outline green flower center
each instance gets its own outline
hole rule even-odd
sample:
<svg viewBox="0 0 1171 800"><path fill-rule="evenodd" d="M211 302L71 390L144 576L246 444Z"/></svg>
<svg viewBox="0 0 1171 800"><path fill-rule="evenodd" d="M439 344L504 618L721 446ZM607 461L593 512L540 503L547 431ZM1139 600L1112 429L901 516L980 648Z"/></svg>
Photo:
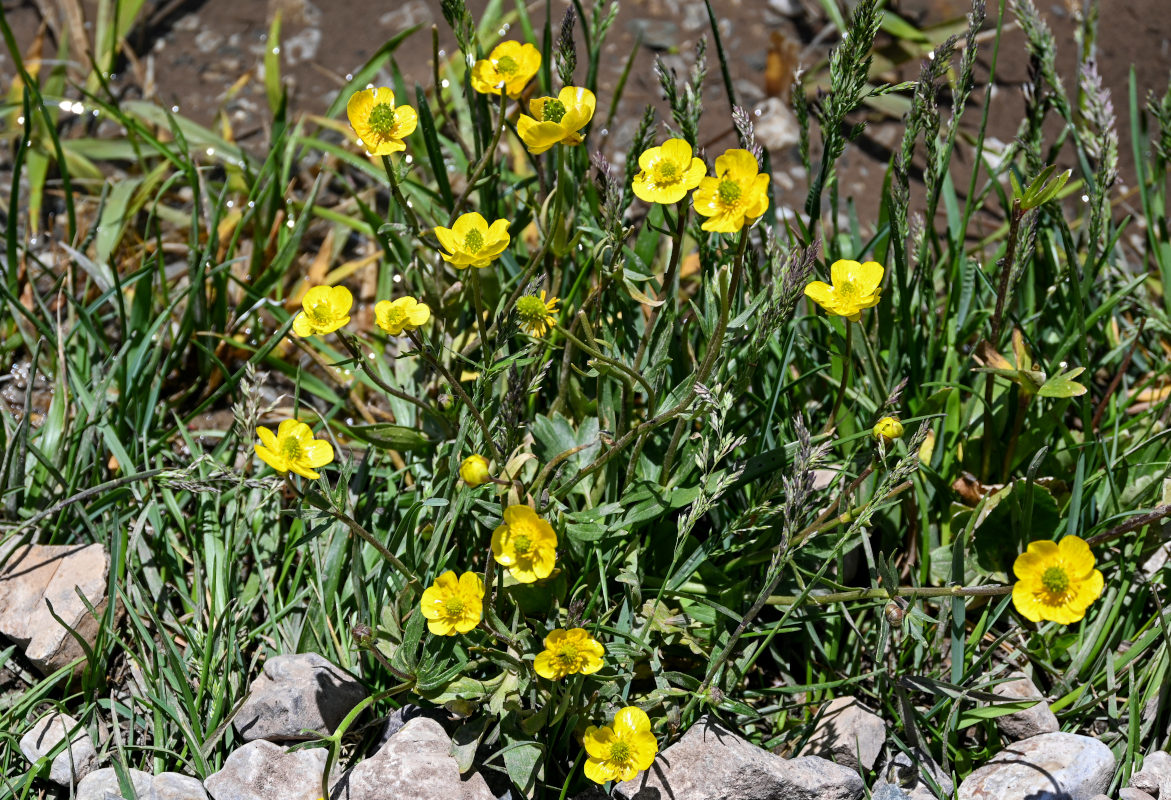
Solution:
<svg viewBox="0 0 1171 800"><path fill-rule="evenodd" d="M463 599L457 596L452 596L445 601L444 607L447 614L451 616L459 616L463 614L465 610L465 604Z"/></svg>
<svg viewBox="0 0 1171 800"><path fill-rule="evenodd" d="M474 254L479 252L482 248L484 244L484 236L479 230L472 230L466 236L464 242L464 247L469 253Z"/></svg>
<svg viewBox="0 0 1171 800"><path fill-rule="evenodd" d="M283 439L279 442L280 453L284 458L290 461L295 461L301 458L303 451L300 442L295 438L290 436Z"/></svg>
<svg viewBox="0 0 1171 800"><path fill-rule="evenodd" d="M526 535L519 535L513 542L514 549L518 556L524 556L528 554L532 548L532 541L530 537Z"/></svg>
<svg viewBox="0 0 1171 800"><path fill-rule="evenodd" d="M630 744L623 739L618 739L611 744L609 757L608 761L623 764L630 760L632 754Z"/></svg>
<svg viewBox="0 0 1171 800"><path fill-rule="evenodd" d="M559 662L564 665L570 665L576 662L579 657L579 650L575 645L569 644L564 644L561 648L556 657Z"/></svg>
<svg viewBox="0 0 1171 800"><path fill-rule="evenodd" d="M396 305L392 305L386 314L386 322L388 327L401 327L407 316L407 312L400 306Z"/></svg>
<svg viewBox="0 0 1171 800"><path fill-rule="evenodd" d="M393 106L388 103L379 103L373 107L369 115L368 124L372 130L382 138L389 138L394 132L396 128L396 114Z"/></svg>
<svg viewBox="0 0 1171 800"><path fill-rule="evenodd" d="M567 111L566 106L559 100L550 98L543 104L543 121L549 121L557 123L561 122Z"/></svg>
<svg viewBox="0 0 1171 800"><path fill-rule="evenodd" d="M547 309L545 304L538 297L530 295L521 298L517 301L516 308L518 316L526 323L530 323L543 320L546 316Z"/></svg>
<svg viewBox="0 0 1171 800"><path fill-rule="evenodd" d="M848 280L842 282L840 286L835 284L834 291L840 301L851 301L856 299L859 295L858 289L854 282Z"/></svg>
<svg viewBox="0 0 1171 800"><path fill-rule="evenodd" d="M718 195L720 202L724 205L733 205L742 197L742 189L738 183L729 179L723 179L718 186Z"/></svg>
<svg viewBox="0 0 1171 800"><path fill-rule="evenodd" d="M504 56L496 61L496 68L499 73L510 76L516 73L519 67L516 61L511 56Z"/></svg>
<svg viewBox="0 0 1171 800"><path fill-rule="evenodd" d="M1060 595L1067 591L1070 585L1069 577L1064 568L1055 566L1046 569L1042 575L1041 582L1046 591L1055 595Z"/></svg>
<svg viewBox="0 0 1171 800"><path fill-rule="evenodd" d="M675 183L680 179L680 171L677 164L668 160L662 160L657 163L654 168L656 180L658 184Z"/></svg>

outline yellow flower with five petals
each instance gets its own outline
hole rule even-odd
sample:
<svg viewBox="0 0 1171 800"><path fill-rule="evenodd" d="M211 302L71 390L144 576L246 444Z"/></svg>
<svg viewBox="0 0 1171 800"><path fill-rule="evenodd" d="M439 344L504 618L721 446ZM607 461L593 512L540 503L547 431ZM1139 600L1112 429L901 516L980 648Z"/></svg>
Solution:
<svg viewBox="0 0 1171 800"><path fill-rule="evenodd" d="M702 177L693 196L693 204L697 213L708 218L701 226L702 230L721 233L734 233L764 214L768 206L768 187L770 178L768 174L759 172L757 160L749 151L742 149L729 149L715 159L715 177Z"/></svg>
<svg viewBox="0 0 1171 800"><path fill-rule="evenodd" d="M415 297L405 296L392 301L384 300L375 304L375 322L385 332L390 335L399 335L404 331L413 331L427 322L431 316L430 308L425 304L417 301Z"/></svg>
<svg viewBox="0 0 1171 800"><path fill-rule="evenodd" d="M384 156L405 149L404 138L414 132L418 121L417 111L408 105L395 107L394 92L388 88L370 88L353 93L347 104L347 115L351 126L371 156Z"/></svg>
<svg viewBox="0 0 1171 800"><path fill-rule="evenodd" d="M639 155L638 162L641 171L634 177L632 187L635 195L647 203L671 204L683 199L687 193L698 186L706 174L706 166L702 160L693 156L691 146L686 140L673 138L656 147L649 148Z"/></svg>
<svg viewBox="0 0 1171 800"><path fill-rule="evenodd" d="M483 216L476 212L462 214L450 228L440 226L434 227L434 233L446 252L440 255L457 269L486 267L506 249L510 242L508 221L500 218L489 225Z"/></svg>
<svg viewBox="0 0 1171 800"><path fill-rule="evenodd" d="M321 476L315 470L334 461L334 452L331 444L327 441L314 438L312 429L305 423L291 419L281 422L275 434L268 427L258 426L257 431L260 442L254 446L257 456L274 469L282 474L290 471L309 479L317 479Z"/></svg>
<svg viewBox="0 0 1171 800"><path fill-rule="evenodd" d="M1017 611L1032 622L1048 620L1063 624L1070 624L1082 620L1088 607L1101 595L1104 585L1103 575L1095 566L1095 558L1089 546L1083 539L1073 535L1063 537L1060 542L1044 540L1031 542L1026 551L1016 558L1012 569L1019 580L1014 584L1012 598Z"/></svg>
<svg viewBox="0 0 1171 800"><path fill-rule="evenodd" d="M535 155L543 153L560 143L572 146L580 144L584 137L578 132L589 123L595 111L596 97L591 91L582 87L566 86L559 91L557 98L547 97L534 98L529 102L532 116L521 114L516 123L517 133L529 151Z"/></svg>
<svg viewBox="0 0 1171 800"><path fill-rule="evenodd" d="M534 668L537 674L549 680L560 680L571 674L593 674L602 668L605 651L603 645L591 637L585 629L579 627L567 630L557 629L551 631L544 641L546 649L537 655L534 664Z"/></svg>
<svg viewBox="0 0 1171 800"><path fill-rule="evenodd" d="M457 578L456 574L449 570L440 575L431 586L424 591L420 600L420 609L432 634L442 636L468 633L479 624L483 611L484 583L476 572L466 572Z"/></svg>
<svg viewBox="0 0 1171 800"><path fill-rule="evenodd" d="M850 260L837 260L831 266L832 286L820 281L813 281L806 286L804 293L831 314L843 316L854 322L859 321L861 310L875 306L880 300L881 284L885 269L874 260L863 263Z"/></svg>
<svg viewBox="0 0 1171 800"><path fill-rule="evenodd" d="M618 712L610 726L588 726L583 736L583 743L588 757L584 767L586 777L599 784L617 780L624 781L633 779L639 772L650 768L658 751L658 744L652 732L648 715L638 707L628 706Z"/></svg>
<svg viewBox="0 0 1171 800"><path fill-rule="evenodd" d="M533 44L514 41L505 41L496 46L486 59L476 61L472 69L470 80L473 90L483 94L500 94L502 84L508 96L515 99L521 94L527 84L538 71L541 64L541 53Z"/></svg>
<svg viewBox="0 0 1171 800"><path fill-rule="evenodd" d="M353 303L352 294L345 286L314 286L307 291L302 300L302 311L293 319L293 331L299 336L304 337L331 333L346 325L350 319L349 313Z"/></svg>
<svg viewBox="0 0 1171 800"><path fill-rule="evenodd" d="M514 579L521 583L530 583L547 578L552 573L555 563L557 537L551 525L527 505L510 505L504 512L502 524L495 529L491 539L491 549L496 562L507 568Z"/></svg>

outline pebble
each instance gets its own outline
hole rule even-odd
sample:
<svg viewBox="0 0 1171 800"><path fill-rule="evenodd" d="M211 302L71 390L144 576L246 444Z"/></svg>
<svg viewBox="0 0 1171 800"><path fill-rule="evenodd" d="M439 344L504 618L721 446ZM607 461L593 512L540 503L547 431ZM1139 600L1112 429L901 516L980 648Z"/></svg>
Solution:
<svg viewBox="0 0 1171 800"><path fill-rule="evenodd" d="M1141 768L1131 776L1129 787L1143 791L1162 800L1171 800L1171 754L1163 751L1157 751L1144 757Z"/></svg>
<svg viewBox="0 0 1171 800"><path fill-rule="evenodd" d="M356 679L315 652L272 657L265 662L262 674L251 684L248 696L233 721L236 730L245 741L264 739L276 741L294 741L312 738L312 732L328 736L349 712L366 696L366 691Z"/></svg>
<svg viewBox="0 0 1171 800"><path fill-rule="evenodd" d="M937 796L935 791L931 788L933 784L939 788L942 795L949 798L954 795L954 782L926 752L920 750L913 753L899 752L887 761L881 770L879 779L872 788L872 798L880 798L880 790L887 791L886 787L897 789L898 795L888 792L888 796L892 798L898 797L910 800L934 800Z"/></svg>
<svg viewBox="0 0 1171 800"><path fill-rule="evenodd" d="M417 717L408 720L375 755L358 763L343 776L331 794L331 800L436 800L497 800L478 771L462 777L457 762L450 754L451 739L439 723L427 717Z"/></svg>
<svg viewBox="0 0 1171 800"><path fill-rule="evenodd" d="M1119 790L1118 800L1156 800L1155 797L1142 790L1131 788L1124 788Z"/></svg>
<svg viewBox="0 0 1171 800"><path fill-rule="evenodd" d="M139 770L130 769L125 771L138 800L207 800L207 793L198 779L173 772L164 772L155 776ZM116 771L112 768L103 768L88 775L78 786L76 800L123 800L121 785Z"/></svg>
<svg viewBox="0 0 1171 800"><path fill-rule="evenodd" d="M958 793L959 800L1086 800L1108 788L1115 767L1115 758L1109 747L1094 738L1070 733L1059 732L1040 735L1011 744L983 766L975 770L961 783Z"/></svg>
<svg viewBox="0 0 1171 800"><path fill-rule="evenodd" d="M680 740L661 751L651 767L632 780L617 784L615 793L626 800L659 800L663 798L691 799L754 800L761 798L776 798L786 800L857 800L863 794L863 783L857 772L817 756L801 757L787 760L754 745L707 716L695 723Z"/></svg>
<svg viewBox="0 0 1171 800"><path fill-rule="evenodd" d="M830 701L821 711L813 734L801 752L808 755L817 755L831 759L860 773L873 769L885 741L886 727L882 718L863 708L855 697L843 696Z"/></svg>
<svg viewBox="0 0 1171 800"><path fill-rule="evenodd" d="M1029 708L1015 713L996 718L997 727L1005 738L1013 740L1020 740L1047 733L1057 732L1060 728L1057 719L1042 694L1027 675L1020 672L1013 672L1009 676L1012 680L997 684L992 690L994 694L1011 701L1036 700L1040 701Z"/></svg>
<svg viewBox="0 0 1171 800"><path fill-rule="evenodd" d="M761 115L754 120L754 128L757 140L770 151L779 151L796 145L800 140L800 126L794 114L786 103L780 97L769 97L760 105Z"/></svg>
<svg viewBox="0 0 1171 800"><path fill-rule="evenodd" d="M221 770L207 777L205 787L214 800L317 800L321 797L322 780L328 753L325 748L314 748L289 751L266 740L257 740L238 748L229 755Z"/></svg>
<svg viewBox="0 0 1171 800"><path fill-rule="evenodd" d="M78 595L79 590L100 615L105 610L109 558L102 544L87 545L51 546L31 545L15 548L0 567L0 634L17 643L37 670L46 675L84 658L84 650L73 634L55 619L49 608L79 636L92 645L96 640L99 623Z"/></svg>
<svg viewBox="0 0 1171 800"><path fill-rule="evenodd" d="M97 755L93 741L88 731L70 716L58 713L50 713L40 718L22 737L19 744L20 751L30 763L34 763L51 752L73 732L68 746L62 749L52 760L49 775L50 780L62 786L72 786L97 766Z"/></svg>

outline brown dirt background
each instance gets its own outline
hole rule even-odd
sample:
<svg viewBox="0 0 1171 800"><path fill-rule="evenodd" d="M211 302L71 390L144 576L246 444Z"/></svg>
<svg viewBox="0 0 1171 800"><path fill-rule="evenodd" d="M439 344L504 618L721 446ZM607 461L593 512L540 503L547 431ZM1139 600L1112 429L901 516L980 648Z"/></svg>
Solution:
<svg viewBox="0 0 1171 800"><path fill-rule="evenodd" d="M242 145L263 147L267 110L261 73L270 19L278 9L282 14L282 71L289 85L292 113L321 114L352 73L389 38L413 24L424 24L399 50L395 59L408 84L432 85L431 24L438 25L443 49L449 54L456 51L436 0L400 0L382 3L351 0L148 0L144 20L127 38L136 56L124 62L114 86L127 97L145 97L178 107L181 113L208 125L222 109ZM682 77L690 66L697 39L711 33L703 0L626 0L606 42L599 78L599 114L603 114L630 51L639 50L611 130L598 130L591 143L620 164L644 105L652 103L667 117L652 65L659 56ZM786 88L792 68L816 71L838 38L816 0L713 0L739 101L751 111L769 112L769 94L779 90L765 78L771 52L783 63ZM1118 114L1122 166L1119 190L1124 204L1134 173L1127 101L1129 73L1133 64L1140 98L1165 91L1171 71L1171 0L1101 0L1098 46L1099 67ZM849 148L842 162L841 200L854 199L861 215L874 215L889 152L902 135L901 119L868 111L868 129L858 147ZM988 135L1007 142L1015 135L1024 104L1021 89L1028 79L1024 38L1007 11ZM46 53L63 31L63 6L77 0L4 0L0 4L23 49L31 42L43 20L48 22ZM735 144L714 49L710 46L703 145L716 152ZM970 8L966 0L892 0L888 8L923 30L939 29L963 18ZM1070 0L1036 0L1057 38L1061 73L1071 95L1077 80ZM773 154L774 180L782 205L800 207L807 185L793 146ZM902 62L878 78L890 80L915 79L921 55L905 52L885 34L879 34L883 52ZM964 123L969 130L979 121L981 104L988 98L987 79L992 47L990 32L981 45L977 88ZM951 166L958 187L966 187L971 164L962 145ZM546 2L539 0L527 5L537 31L546 19ZM14 69L8 54L0 53L0 75L8 86ZM555 32L568 1L550 0ZM89 27L96 13L93 2L80 2ZM997 3L989 2L987 29L996 23ZM579 20L579 76L584 75L582 40ZM520 26L514 24L504 38L521 37ZM477 17L487 3L471 0ZM516 5L506 0L501 7L510 12ZM245 81L229 99L229 88ZM989 231L999 221L985 219Z"/></svg>

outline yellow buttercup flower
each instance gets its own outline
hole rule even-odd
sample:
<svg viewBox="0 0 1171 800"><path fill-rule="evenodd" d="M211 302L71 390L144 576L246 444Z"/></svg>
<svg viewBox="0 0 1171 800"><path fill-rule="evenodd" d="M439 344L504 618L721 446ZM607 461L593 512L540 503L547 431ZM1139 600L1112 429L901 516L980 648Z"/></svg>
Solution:
<svg viewBox="0 0 1171 800"><path fill-rule="evenodd" d="M501 83L509 97L516 98L521 94L528 82L539 70L541 63L541 55L539 50L531 44L514 41L505 41L495 47L486 59L477 60L473 67L470 80L473 89L479 93L500 95Z"/></svg>
<svg viewBox="0 0 1171 800"><path fill-rule="evenodd" d="M427 619L430 632L435 635L444 636L467 633L479 624L483 609L484 583L476 572L466 572L457 578L454 572L449 570L440 575L431 586L424 590L420 602L421 613Z"/></svg>
<svg viewBox="0 0 1171 800"><path fill-rule="evenodd" d="M418 121L417 111L408 105L395 107L394 92L388 88L371 88L355 92L347 102L347 115L351 126L370 155L381 156L405 150L404 138L414 132Z"/></svg>
<svg viewBox="0 0 1171 800"><path fill-rule="evenodd" d="M327 334L337 330L349 322L349 313L353 302L351 292L344 286L314 286L307 291L302 300L302 311L293 319L293 332L302 337Z"/></svg>
<svg viewBox="0 0 1171 800"><path fill-rule="evenodd" d="M1012 594L1014 606L1027 619L1034 622L1049 620L1063 624L1070 624L1082 620L1087 608L1102 594L1104 583L1103 574L1095 568L1095 558L1087 543L1077 536L1066 536L1058 543L1046 540L1030 542L1026 551L1018 556L1013 565L1013 570L1018 579Z"/></svg>
<svg viewBox="0 0 1171 800"><path fill-rule="evenodd" d="M516 303L516 310L520 326L533 336L540 337L556 324L556 317L558 298L554 297L546 301L546 292L542 290L538 295L527 295L518 299Z"/></svg>
<svg viewBox="0 0 1171 800"><path fill-rule="evenodd" d="M459 468L460 478L470 487L475 488L489 481L491 477L488 460L484 456L477 454L472 454L463 460Z"/></svg>
<svg viewBox="0 0 1171 800"><path fill-rule="evenodd" d="M584 769L586 777L599 784L616 780L624 781L633 779L641 771L648 769L652 764L658 751L658 744L652 732L649 719L645 712L635 706L627 706L617 713L611 726L588 727L583 736L583 743L588 756Z"/></svg>
<svg viewBox="0 0 1171 800"><path fill-rule="evenodd" d="M693 156L691 145L683 139L669 139L660 146L649 148L638 157L640 172L634 177L632 187L636 196L648 203L671 204L683 199L689 191L697 187L706 174L706 166L702 160Z"/></svg>
<svg viewBox="0 0 1171 800"><path fill-rule="evenodd" d="M593 674L602 668L605 651L603 645L591 637L584 628L574 628L569 630L555 629L544 639L545 649L536 656L534 668L538 675L550 680L560 680L571 674Z"/></svg>
<svg viewBox="0 0 1171 800"><path fill-rule="evenodd" d="M463 269L468 267L485 268L509 246L510 238L508 231L509 222L501 218L489 225L483 216L476 212L461 214L450 229L440 226L434 227L434 232L440 243L448 252L441 254L444 260L450 263L457 269Z"/></svg>
<svg viewBox="0 0 1171 800"><path fill-rule="evenodd" d="M291 471L308 479L317 479L321 477L315 470L334 461L334 450L328 441L315 439L311 428L307 424L291 419L281 422L275 434L268 427L258 426L257 433L261 443L254 445L256 454L266 463L281 474Z"/></svg>
<svg viewBox="0 0 1171 800"><path fill-rule="evenodd" d="M591 121L595 110L596 98L591 91L582 87L567 86L560 90L557 98L547 97L536 98L530 101L531 116L521 114L517 121L517 133L530 152L535 155L545 152L557 144L578 145L584 140L579 130Z"/></svg>
<svg viewBox="0 0 1171 800"><path fill-rule="evenodd" d="M379 301L375 306L375 314L376 324L386 333L392 335L399 335L404 331L412 331L424 324L430 319L431 315L430 309L426 304L418 302L414 297L405 296L392 301Z"/></svg>
<svg viewBox="0 0 1171 800"><path fill-rule="evenodd" d="M759 173L757 160L749 151L742 149L729 149L715 159L715 177L702 177L693 196L693 204L697 213L708 218L701 226L702 230L721 233L734 233L764 214L768 206L767 192L770 178L768 174Z"/></svg>
<svg viewBox="0 0 1171 800"><path fill-rule="evenodd" d="M900 421L896 418L891 416L886 416L879 420L872 428L872 433L876 440L882 440L888 444L902 436L904 432L904 428Z"/></svg>
<svg viewBox="0 0 1171 800"><path fill-rule="evenodd" d="M804 293L831 314L843 316L852 321L860 321L860 310L877 305L880 299L880 286L885 269L874 260L863 263L850 260L838 260L831 265L832 286L820 281L813 281L806 286Z"/></svg>
<svg viewBox="0 0 1171 800"><path fill-rule="evenodd" d="M496 562L508 568L510 573L519 583L530 583L547 578L553 571L557 541L556 535L551 525L527 505L511 505L505 510L503 523L495 529L491 539L491 549Z"/></svg>

